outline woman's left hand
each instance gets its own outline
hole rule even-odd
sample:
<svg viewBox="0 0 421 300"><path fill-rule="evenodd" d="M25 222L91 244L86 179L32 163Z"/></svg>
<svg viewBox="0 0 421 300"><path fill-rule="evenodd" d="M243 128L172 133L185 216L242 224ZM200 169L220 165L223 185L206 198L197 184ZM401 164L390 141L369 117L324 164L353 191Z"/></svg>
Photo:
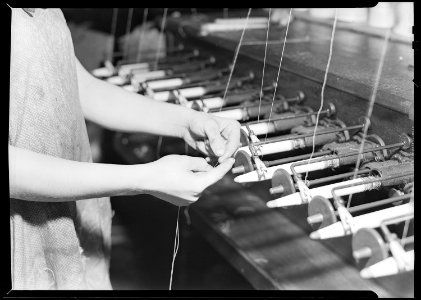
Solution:
<svg viewBox="0 0 421 300"><path fill-rule="evenodd" d="M240 146L240 126L239 122L234 120L213 116L209 114L201 112L196 112L190 119L188 123L187 129L183 136L184 140L193 148L202 152L210 157L218 157L218 162L221 163L225 160L233 155Z"/></svg>

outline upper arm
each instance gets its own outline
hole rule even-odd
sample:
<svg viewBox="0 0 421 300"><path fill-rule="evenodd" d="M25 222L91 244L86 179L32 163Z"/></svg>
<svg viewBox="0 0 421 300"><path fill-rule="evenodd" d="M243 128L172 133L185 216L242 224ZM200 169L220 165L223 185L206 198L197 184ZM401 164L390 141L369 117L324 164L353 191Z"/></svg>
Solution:
<svg viewBox="0 0 421 300"><path fill-rule="evenodd" d="M93 113L93 109L95 100L95 93L97 82L100 80L96 78L85 69L76 57L76 63L77 77L79 93L79 100L81 105L82 111L85 117L86 118L90 119L91 114Z"/></svg>
<svg viewBox="0 0 421 300"><path fill-rule="evenodd" d="M89 89L90 85L97 79L92 75L85 69L77 58L76 59L76 65L78 84L80 93L84 92Z"/></svg>

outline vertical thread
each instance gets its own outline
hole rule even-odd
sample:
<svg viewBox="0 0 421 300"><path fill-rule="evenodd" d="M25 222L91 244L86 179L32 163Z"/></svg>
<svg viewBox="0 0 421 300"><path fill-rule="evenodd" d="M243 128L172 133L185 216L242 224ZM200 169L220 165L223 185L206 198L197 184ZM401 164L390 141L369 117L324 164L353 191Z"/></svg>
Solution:
<svg viewBox="0 0 421 300"><path fill-rule="evenodd" d="M270 28L270 24L271 8L269 8L268 17L267 28L266 37L265 48L263 65L262 76L261 87L259 97L259 104L258 117L257 121L259 124L260 118L261 104L263 91L264 77L265 73L266 59L267 55L268 37Z"/></svg>
<svg viewBox="0 0 421 300"><path fill-rule="evenodd" d="M374 106L375 101L380 80L381 74L383 67L387 51L387 48L391 33L391 29L389 28L385 35L384 43L381 55L380 60L375 79L375 82L371 96L367 112L366 118L371 121L371 117ZM363 152L366 139L369 126L369 122L364 125L362 138L358 153L358 155L354 170L353 179L357 178L357 173L360 166L362 153ZM347 208L349 208L351 204L352 198L352 194L350 194L348 198Z"/></svg>
<svg viewBox="0 0 421 300"><path fill-rule="evenodd" d="M291 18L292 13L292 9L291 7L289 14L289 16L285 34L283 46L282 50L281 57L278 69L277 77L273 95L270 112L269 115L268 122L270 122L271 116L273 111L273 107L275 99L277 89L279 81L280 72L282 64L284 53L289 26ZM268 133L266 132L265 138L264 140L266 143ZM262 154L262 160L263 158L264 154L263 156Z"/></svg>
<svg viewBox="0 0 421 300"><path fill-rule="evenodd" d="M229 76L228 80L223 96L223 100L220 107L219 112L221 111L223 106L225 103L226 96L229 86L232 76L236 63L239 52L243 39L244 35L248 22L249 18L252 8L249 8L246 19L244 27L240 38L239 43L236 49L233 62Z"/></svg>
<svg viewBox="0 0 421 300"><path fill-rule="evenodd" d="M172 262L171 269L170 277L169 290L173 289L172 288L173 276L174 265L176 256L178 251L179 245L179 218L180 206L178 206L177 215L176 229L174 242L174 246Z"/></svg>
<svg viewBox="0 0 421 300"><path fill-rule="evenodd" d="M324 95L325 87L327 82L327 78L330 66L333 49L334 34L335 34L337 19L337 9L335 9L335 14L330 43L329 53L328 60L324 77L324 81L323 81L321 93L321 101L319 109L317 114L315 126L313 134L312 143L312 151L307 163L307 165L309 164L314 154L315 150L315 138L318 126L319 119L324 103ZM307 180L308 174L308 170L307 169L304 181L305 183Z"/></svg>

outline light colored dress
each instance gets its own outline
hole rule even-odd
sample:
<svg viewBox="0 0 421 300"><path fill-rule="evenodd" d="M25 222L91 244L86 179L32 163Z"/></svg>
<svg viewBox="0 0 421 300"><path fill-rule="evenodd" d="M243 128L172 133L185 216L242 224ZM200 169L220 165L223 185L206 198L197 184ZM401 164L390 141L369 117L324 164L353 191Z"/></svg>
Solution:
<svg viewBox="0 0 421 300"><path fill-rule="evenodd" d="M11 39L9 145L36 152L75 161L92 162L86 127L80 104L74 50L71 36L62 13L60 9L36 9L32 15L20 8L13 8L12 12ZM111 289L109 277L109 262L111 242L111 208L109 198L52 203L48 202L38 202L10 199L11 262L12 289Z"/></svg>

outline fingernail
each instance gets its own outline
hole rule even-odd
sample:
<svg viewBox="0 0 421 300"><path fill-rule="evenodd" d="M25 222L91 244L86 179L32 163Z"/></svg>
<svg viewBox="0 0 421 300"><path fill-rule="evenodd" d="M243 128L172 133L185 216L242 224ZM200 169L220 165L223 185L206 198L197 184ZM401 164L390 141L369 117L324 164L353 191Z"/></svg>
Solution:
<svg viewBox="0 0 421 300"><path fill-rule="evenodd" d="M266 203L267 207L272 208L276 207L276 203L274 201L270 201Z"/></svg>

